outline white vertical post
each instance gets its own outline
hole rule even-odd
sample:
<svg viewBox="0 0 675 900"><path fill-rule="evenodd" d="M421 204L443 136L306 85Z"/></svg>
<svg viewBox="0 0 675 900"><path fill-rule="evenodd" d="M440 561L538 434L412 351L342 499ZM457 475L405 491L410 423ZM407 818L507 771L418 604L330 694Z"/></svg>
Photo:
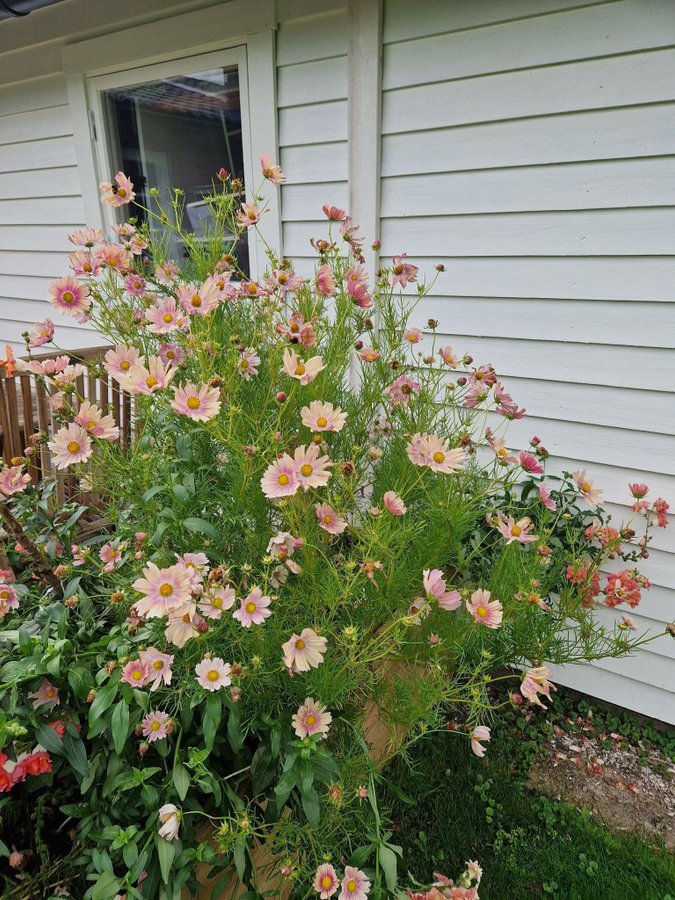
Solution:
<svg viewBox="0 0 675 900"><path fill-rule="evenodd" d="M369 274L374 280L377 264L377 254L371 248L372 241L379 239L380 215L381 84L382 76L382 23L383 15L382 0L348 0L348 157L349 213L365 238L363 254Z"/></svg>

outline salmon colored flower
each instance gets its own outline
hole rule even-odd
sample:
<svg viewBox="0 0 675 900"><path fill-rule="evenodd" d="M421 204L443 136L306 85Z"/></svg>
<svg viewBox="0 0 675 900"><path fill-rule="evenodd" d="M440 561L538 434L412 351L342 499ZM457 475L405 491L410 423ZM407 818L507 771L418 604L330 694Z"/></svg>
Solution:
<svg viewBox="0 0 675 900"><path fill-rule="evenodd" d="M335 206L330 206L327 204L322 205L322 210L329 221L343 221L346 217L346 211Z"/></svg>
<svg viewBox="0 0 675 900"><path fill-rule="evenodd" d="M18 593L12 585L2 582L0 585L0 619L4 618L10 610L17 609L19 606L19 600Z"/></svg>
<svg viewBox="0 0 675 900"><path fill-rule="evenodd" d="M28 697L34 700L33 707L36 709L44 705L51 709L55 706L60 705L59 691L53 684L46 679L43 679L37 691L28 693Z"/></svg>
<svg viewBox="0 0 675 900"><path fill-rule="evenodd" d="M184 607L179 607L173 614L169 615L166 628L164 633L167 640L179 648L183 648L188 641L202 633L204 620L191 611L188 604Z"/></svg>
<svg viewBox="0 0 675 900"><path fill-rule="evenodd" d="M252 347L248 347L242 351L238 361L237 368L240 375L247 381L252 377L258 374L257 366L261 364L261 359Z"/></svg>
<svg viewBox="0 0 675 900"><path fill-rule="evenodd" d="M240 608L233 613L233 618L237 619L243 627L249 628L253 625L263 624L266 619L271 616L272 612L268 608L271 604L270 596L263 595L261 588L254 587L246 597L241 600Z"/></svg>
<svg viewBox="0 0 675 900"><path fill-rule="evenodd" d="M298 380L300 384L305 385L313 381L325 367L322 358L318 356L313 357L305 361L298 356L293 350L285 349L283 356L283 364L280 371Z"/></svg>
<svg viewBox="0 0 675 900"><path fill-rule="evenodd" d="M131 180L120 171L116 174L112 183L101 183L99 186L101 193L100 201L113 207L119 207L130 203L135 198L135 194Z"/></svg>
<svg viewBox="0 0 675 900"><path fill-rule="evenodd" d="M307 697L292 718L292 722L296 735L302 739L319 734L324 740L327 736L332 718L331 713L326 711L325 706L311 697Z"/></svg>
<svg viewBox="0 0 675 900"><path fill-rule="evenodd" d="M182 365L184 361L184 352L177 344L169 343L161 343L159 349L159 357L164 364L178 367Z"/></svg>
<svg viewBox="0 0 675 900"><path fill-rule="evenodd" d="M219 284L219 280L213 276L208 276L201 285L189 284L180 284L177 289L177 299L189 315L199 315L203 316L208 314L218 307L222 298L222 291Z"/></svg>
<svg viewBox="0 0 675 900"><path fill-rule="evenodd" d="M142 368L139 351L135 348L122 345L117 345L114 349L108 350L105 355L105 366L108 373L118 381L122 378L130 375L133 369L138 368Z"/></svg>
<svg viewBox="0 0 675 900"><path fill-rule="evenodd" d="M423 338L422 330L418 328L409 328L404 331L403 336L403 340L412 345L414 345L421 342Z"/></svg>
<svg viewBox="0 0 675 900"><path fill-rule="evenodd" d="M373 348L366 347L357 352L361 360L365 362L374 362L380 359L380 355L379 351Z"/></svg>
<svg viewBox="0 0 675 900"><path fill-rule="evenodd" d="M34 349L51 342L54 336L55 326L51 319L47 318L42 322L38 322L33 325L33 328L29 334L28 342L28 346Z"/></svg>
<svg viewBox="0 0 675 900"><path fill-rule="evenodd" d="M231 666L218 657L214 658L204 657L195 668L198 683L205 691L214 692L223 687L231 685Z"/></svg>
<svg viewBox="0 0 675 900"><path fill-rule="evenodd" d="M535 456L527 451L521 451L518 455L518 459L521 466L525 471L531 474L543 474L544 470Z"/></svg>
<svg viewBox="0 0 675 900"><path fill-rule="evenodd" d="M476 726L471 733L471 748L475 755L481 758L485 756L486 751L481 742L488 742L491 738L490 728L486 726Z"/></svg>
<svg viewBox="0 0 675 900"><path fill-rule="evenodd" d="M632 483L628 485L632 496L636 499L642 499L648 494L649 490L648 486L643 483Z"/></svg>
<svg viewBox="0 0 675 900"><path fill-rule="evenodd" d="M171 260L168 260L167 262L157 265L154 272L155 278L159 283L167 286L172 284L179 274L179 270L175 263Z"/></svg>
<svg viewBox="0 0 675 900"><path fill-rule="evenodd" d="M172 366L166 364L157 356L151 356L148 360L147 368L141 364L132 367L126 375L116 377L120 384L128 393L134 394L151 395L167 388L176 373L176 369Z"/></svg>
<svg viewBox="0 0 675 900"><path fill-rule="evenodd" d="M401 375L384 391L388 394L393 406L399 404L403 406L408 406L410 398L412 395L420 390L420 385L406 375Z"/></svg>
<svg viewBox="0 0 675 900"><path fill-rule="evenodd" d="M657 517L657 523L659 527L666 528L668 524L668 520L667 516L670 506L663 498L659 498L653 502L653 510Z"/></svg>
<svg viewBox="0 0 675 900"><path fill-rule="evenodd" d="M331 476L329 468L332 464L327 454L320 456L320 448L314 443L306 446L299 446L294 453L294 460L297 478L302 489L306 491L310 488L316 488L326 486Z"/></svg>
<svg viewBox="0 0 675 900"><path fill-rule="evenodd" d="M12 496L24 491L31 480L30 475L24 471L23 465L6 467L0 471L0 495L7 497Z"/></svg>
<svg viewBox="0 0 675 900"><path fill-rule="evenodd" d="M428 599L435 599L440 607L443 609L451 611L460 607L461 603L461 594L455 590L448 591L446 588L446 582L440 569L434 569L423 571L423 586Z"/></svg>
<svg viewBox="0 0 675 900"><path fill-rule="evenodd" d="M432 471L442 474L447 474L458 471L463 467L466 459L466 452L461 448L449 449L448 439L442 439L434 435L415 433L407 446L407 454L412 463L421 467L429 467Z"/></svg>
<svg viewBox="0 0 675 900"><path fill-rule="evenodd" d="M120 680L122 682L138 688L142 687L148 683L149 679L149 672L147 664L138 659L130 661L124 666Z"/></svg>
<svg viewBox="0 0 675 900"><path fill-rule="evenodd" d="M259 160L264 178L276 185L283 183L286 179L286 177L283 173L280 166L272 163L272 157L268 154L261 154Z"/></svg>
<svg viewBox="0 0 675 900"><path fill-rule="evenodd" d="M93 452L90 438L86 430L80 425L73 423L60 429L54 436L53 440L47 442L52 455L53 461L57 469L65 469L70 465L88 460Z"/></svg>
<svg viewBox="0 0 675 900"><path fill-rule="evenodd" d="M555 501L551 497L550 489L544 481L539 484L538 491L539 497L543 505L550 510L555 510L557 507Z"/></svg>
<svg viewBox="0 0 675 900"><path fill-rule="evenodd" d="M171 721L170 715L163 711L154 711L147 714L141 721L141 730L144 737L151 743L164 739L168 736L169 732L167 728Z"/></svg>
<svg viewBox="0 0 675 900"><path fill-rule="evenodd" d="M457 368L461 361L455 353L452 347L450 345L439 348L438 352L445 364L451 368Z"/></svg>
<svg viewBox="0 0 675 900"><path fill-rule="evenodd" d="M533 526L532 522L528 517L524 517L517 521L511 516L507 517L500 513L498 515L497 527L500 532L506 541L507 545L516 542L526 544L538 540L538 535L534 535L530 533Z"/></svg>
<svg viewBox="0 0 675 900"><path fill-rule="evenodd" d="M491 629L496 629L501 625L503 617L503 607L499 600L490 600L490 591L478 589L472 594L471 599L466 601L466 608L473 617L475 622Z"/></svg>
<svg viewBox="0 0 675 900"><path fill-rule="evenodd" d="M63 314L73 316L86 313L92 305L88 287L70 275L53 281L48 289L51 296L50 303Z"/></svg>
<svg viewBox="0 0 675 900"><path fill-rule="evenodd" d="M337 288L337 284L335 276L329 265L324 264L317 268L315 276L315 281L318 291L326 297L330 297L334 295Z"/></svg>
<svg viewBox="0 0 675 900"><path fill-rule="evenodd" d="M148 324L148 331L157 334L166 334L180 329L183 330L188 326L188 322L183 311L178 306L175 299L172 297L163 298L148 308L145 312L145 319Z"/></svg>
<svg viewBox="0 0 675 900"><path fill-rule="evenodd" d="M316 400L301 409L301 420L303 425L315 433L322 432L338 432L342 430L347 418L347 413L345 413L338 407L334 407L333 404Z"/></svg>
<svg viewBox="0 0 675 900"><path fill-rule="evenodd" d="M116 440L119 436L119 429L111 415L104 415L98 405L84 399L81 403L76 416L73 421L86 430L89 434L104 440Z"/></svg>
<svg viewBox="0 0 675 900"><path fill-rule="evenodd" d="M524 674L520 689L520 693L527 699L543 708L547 708L540 700L538 695L541 694L551 701L550 690L556 690L554 685L550 683L549 679L551 675L550 670L545 666L539 666L527 670Z"/></svg>
<svg viewBox="0 0 675 900"><path fill-rule="evenodd" d="M210 389L207 384L199 386L187 381L184 385L174 388L174 398L170 404L174 411L195 421L203 422L215 417L219 414L221 407L221 402L219 398L219 392L217 388Z"/></svg>
<svg viewBox="0 0 675 900"><path fill-rule="evenodd" d="M148 667L150 691L154 692L162 685L170 686L172 679L172 671L171 667L174 660L174 656L160 651L154 647L150 647L146 650L140 652L139 657L142 663Z"/></svg>
<svg viewBox="0 0 675 900"><path fill-rule="evenodd" d="M315 511L320 527L324 530L331 534L338 535L345 531L347 524L343 517L338 514L329 504L316 504Z"/></svg>
<svg viewBox="0 0 675 900"><path fill-rule="evenodd" d="M418 267L404 261L407 255L405 252L393 258L392 267L391 271L392 275L392 286L397 285L403 288L417 280Z"/></svg>
<svg viewBox="0 0 675 900"><path fill-rule="evenodd" d="M323 661L327 643L326 638L318 635L312 628L304 628L299 635L293 633L288 641L283 644L284 664L292 675L308 671L312 668L317 668Z"/></svg>
<svg viewBox="0 0 675 900"><path fill-rule="evenodd" d="M236 218L239 224L246 228L250 228L251 227L260 221L261 213L256 203L242 203L240 210L236 213Z"/></svg>
<svg viewBox="0 0 675 900"><path fill-rule="evenodd" d="M401 497L395 491L387 491L383 496L383 502L386 510L393 516L402 516L407 512L407 508Z"/></svg>
<svg viewBox="0 0 675 900"><path fill-rule="evenodd" d="M587 504L592 507L598 505L602 500L602 490L598 488L585 469L580 469L572 473L572 477Z"/></svg>
<svg viewBox="0 0 675 900"><path fill-rule="evenodd" d="M216 620L221 618L223 611L231 609L235 601L235 591L232 587L210 586L199 602L199 610L205 617Z"/></svg>
<svg viewBox="0 0 675 900"><path fill-rule="evenodd" d="M88 228L83 230L78 230L68 235L68 240L76 246L91 248L104 242L103 230L96 228Z"/></svg>
<svg viewBox="0 0 675 900"><path fill-rule="evenodd" d="M133 584L134 589L144 596L134 604L139 615L149 618L163 617L183 606L191 597L191 583L184 565L177 564L161 569L153 562L149 562L144 570L141 578L136 579Z"/></svg>
<svg viewBox="0 0 675 900"><path fill-rule="evenodd" d="M144 278L136 273L132 273L125 278L124 287L127 292L128 293L133 296L143 296L146 290L147 286Z"/></svg>
<svg viewBox="0 0 675 900"><path fill-rule="evenodd" d="M268 466L261 479L261 487L265 495L271 499L294 495L300 487L295 461L285 452L280 458Z"/></svg>

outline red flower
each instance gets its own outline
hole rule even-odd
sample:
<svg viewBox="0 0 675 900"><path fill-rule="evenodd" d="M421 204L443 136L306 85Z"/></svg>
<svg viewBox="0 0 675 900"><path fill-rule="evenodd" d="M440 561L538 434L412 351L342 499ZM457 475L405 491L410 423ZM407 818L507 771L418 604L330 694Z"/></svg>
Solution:
<svg viewBox="0 0 675 900"><path fill-rule="evenodd" d="M51 772L52 770L52 761L50 755L47 751L36 751L29 756L23 761L27 774L35 776Z"/></svg>

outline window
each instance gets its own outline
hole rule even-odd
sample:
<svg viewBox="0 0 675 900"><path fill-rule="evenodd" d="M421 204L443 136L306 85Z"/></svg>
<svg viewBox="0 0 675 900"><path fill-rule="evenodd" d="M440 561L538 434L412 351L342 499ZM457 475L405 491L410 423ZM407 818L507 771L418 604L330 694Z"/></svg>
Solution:
<svg viewBox="0 0 675 900"><path fill-rule="evenodd" d="M99 152L101 171L107 173L104 181L120 168L132 178L140 205L152 207L149 188L157 188L164 204L168 203L173 187L184 191L186 226L197 234L203 231L210 215L202 196L211 190L221 166L244 183L245 138L242 124L246 104L241 85L243 59L235 60L236 51L226 51L92 79L103 131L104 145ZM249 273L248 242L243 238L235 250L241 269ZM177 237L169 235L169 254L179 260L184 252ZM213 65L217 56L224 64Z"/></svg>

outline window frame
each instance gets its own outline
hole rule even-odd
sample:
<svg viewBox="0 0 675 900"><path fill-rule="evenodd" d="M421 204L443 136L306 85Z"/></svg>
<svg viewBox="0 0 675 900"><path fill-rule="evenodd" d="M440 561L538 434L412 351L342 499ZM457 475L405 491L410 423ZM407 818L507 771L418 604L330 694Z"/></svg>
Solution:
<svg viewBox="0 0 675 900"><path fill-rule="evenodd" d="M62 65L66 79L78 167L81 175L84 206L88 225L101 228L112 238L111 226L116 222L114 212L100 203L98 184L112 177L112 149L108 144L103 107L102 91L164 77L223 66L238 65L242 114L242 138L245 180L249 200L259 182L259 156L263 153L278 154L275 43L275 17L273 0L234 0L226 4L127 29L121 28L111 34L62 47ZM268 244L282 254L279 191L266 192L269 212L260 219L259 228ZM267 261L261 241L252 239L249 244L251 278L258 279L266 269ZM219 32L229 34L222 39L214 38Z"/></svg>

